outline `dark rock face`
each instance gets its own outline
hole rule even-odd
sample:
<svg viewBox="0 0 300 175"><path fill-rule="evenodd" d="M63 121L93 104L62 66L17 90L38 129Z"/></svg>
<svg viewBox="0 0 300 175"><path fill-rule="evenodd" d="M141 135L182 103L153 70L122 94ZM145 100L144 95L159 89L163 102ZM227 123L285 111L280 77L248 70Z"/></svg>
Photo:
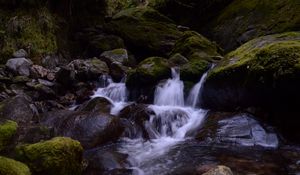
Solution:
<svg viewBox="0 0 300 175"><path fill-rule="evenodd" d="M176 41L183 33L177 29L176 25L173 24L171 20L164 16L159 13L153 9L145 7L139 7L137 8L132 8L124 10L120 12L113 17L111 22L106 25L106 30L119 35L125 40L125 44L134 52L139 55L143 55L143 57L158 55L159 56L167 56L169 52L170 52Z"/></svg>
<svg viewBox="0 0 300 175"><path fill-rule="evenodd" d="M61 136L65 136L70 137L74 139L79 140L84 148L92 148L116 139L121 135L124 129L118 118L105 113L102 113L98 111L86 112L66 111L58 111L46 113L44 117L45 119L44 123L48 126L54 128L55 135Z"/></svg>
<svg viewBox="0 0 300 175"><path fill-rule="evenodd" d="M34 110L34 106L31 101L31 99L27 96L23 95L19 95L12 98L2 101L0 107L0 116L3 118L11 120L18 122L25 122L25 123L29 122L33 119L35 115Z"/></svg>
<svg viewBox="0 0 300 175"><path fill-rule="evenodd" d="M127 155L122 154L112 149L107 149L95 148L97 149L87 150L84 154L84 158L88 161L88 165L83 174L86 175L91 175L104 174L108 175L110 174L115 175L119 174L116 172L120 172L120 174L131 174L131 170L126 169L126 168L129 164L129 162L125 159L127 159Z"/></svg>
<svg viewBox="0 0 300 175"><path fill-rule="evenodd" d="M284 32L291 31L295 31L299 30L299 24L300 20L299 15L293 15L298 12L299 12L300 8L299 2L296 0L277 0L270 2L267 0L259 1L261 0L251 0L245 3L244 1L234 0L231 4L226 7L215 19L214 21L208 29L213 37L211 38L218 42L226 51L230 51L236 48L242 44L248 41L257 37L266 35L271 34Z"/></svg>
<svg viewBox="0 0 300 175"><path fill-rule="evenodd" d="M208 117L207 121L205 121L204 126L200 131L198 135L198 139L203 140L209 143L217 145L228 145L258 147L273 148L277 148L279 145L279 140L276 133L273 132L267 128L265 128L256 120L249 114L244 113L238 114L228 114L216 113L212 112Z"/></svg>

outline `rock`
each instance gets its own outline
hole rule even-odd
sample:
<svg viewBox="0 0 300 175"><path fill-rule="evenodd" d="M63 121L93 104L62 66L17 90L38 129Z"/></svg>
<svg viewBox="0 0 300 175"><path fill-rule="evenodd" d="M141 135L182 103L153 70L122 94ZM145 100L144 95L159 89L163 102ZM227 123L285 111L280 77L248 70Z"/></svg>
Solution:
<svg viewBox="0 0 300 175"><path fill-rule="evenodd" d="M96 97L82 104L77 110L78 111L96 112L99 111L97 112L109 113L113 104L108 100L106 98L100 97Z"/></svg>
<svg viewBox="0 0 300 175"><path fill-rule="evenodd" d="M218 167L214 168L203 174L201 175L233 175L233 174L230 168L229 168L225 166L216 166Z"/></svg>
<svg viewBox="0 0 300 175"><path fill-rule="evenodd" d="M150 109L149 109L147 105L133 103L133 104L127 106L123 109L120 111L119 116L121 118L127 119L129 122L130 123L125 122L127 127L126 128L124 133L125 137L134 138L138 138L139 136L143 136L143 138L149 138L148 132L147 131L145 127L145 122L148 121L149 121L151 115L154 115L154 111Z"/></svg>
<svg viewBox="0 0 300 175"><path fill-rule="evenodd" d="M97 56L101 54L103 52L121 48L125 48L125 45L123 39L117 36L108 34L98 34L100 35L95 35L88 37L84 36L83 40L89 39L89 40L85 42L88 42L88 46L87 51L92 56Z"/></svg>
<svg viewBox="0 0 300 175"><path fill-rule="evenodd" d="M51 87L55 85L54 83L46 80L40 79L38 79L38 82L43 85L46 86Z"/></svg>
<svg viewBox="0 0 300 175"><path fill-rule="evenodd" d="M100 56L101 60L102 59L109 65L114 62L117 62L122 64L127 63L128 63L128 57L127 50L125 49L114 49L116 50L107 51L103 52Z"/></svg>
<svg viewBox="0 0 300 175"><path fill-rule="evenodd" d="M45 68L50 69L55 69L55 67L57 67L59 63L59 58L55 56L48 56L50 55L47 56L42 58L42 64Z"/></svg>
<svg viewBox="0 0 300 175"><path fill-rule="evenodd" d="M67 66L62 66L59 70L55 75L55 78L57 82L62 84L63 85L67 87L71 87L70 86L75 83L75 71L71 68Z"/></svg>
<svg viewBox="0 0 300 175"><path fill-rule="evenodd" d="M175 21L179 24L190 27L199 31L207 33L207 24L211 22L227 5L234 0L218 0L214 1L208 0L200 0L202 1L194 0L175 0L177 1L169 0L148 0L149 4L148 6L152 7ZM188 27L178 26L182 30L186 30Z"/></svg>
<svg viewBox="0 0 300 175"><path fill-rule="evenodd" d="M104 62L96 58L91 58L93 59L83 60L79 59L75 60L68 64L66 68L62 69L58 72L57 79L64 71L67 76L69 80L66 82L65 83L74 81L75 80L80 81L84 81L96 79L100 76L104 74L108 74L109 70L107 64ZM61 79L63 78L59 78L59 80Z"/></svg>
<svg viewBox="0 0 300 175"><path fill-rule="evenodd" d="M196 32L192 31L186 31L182 37L177 41L171 53L171 55L175 56L179 54L187 58L189 61L188 63L180 65L180 71L182 81L198 82L203 74L207 71L211 63L217 61L213 58L219 57L220 55L218 46Z"/></svg>
<svg viewBox="0 0 300 175"><path fill-rule="evenodd" d="M18 125L16 124L18 123L8 120L6 120L0 119L0 152L4 150L7 145L12 141L13 137L16 133ZM1 169L0 167L0 171L1 173Z"/></svg>
<svg viewBox="0 0 300 175"><path fill-rule="evenodd" d="M81 162L82 164L82 156L83 150L79 142L65 137L57 137L50 140L28 145L20 146L16 148L16 153L19 160L26 163L29 166L33 173L38 174L61 175L77 175L81 174L82 167Z"/></svg>
<svg viewBox="0 0 300 175"><path fill-rule="evenodd" d="M4 157L0 156L0 174L3 175L31 175L30 168L29 170L28 166L22 163L9 158Z"/></svg>
<svg viewBox="0 0 300 175"><path fill-rule="evenodd" d="M158 55L161 56L167 56L169 52L170 52L176 41L183 33L177 29L176 25L173 24L171 20L154 10L150 8L144 7L138 7L136 8L130 8L122 11L115 15L109 23L105 25L106 30L117 34L123 38L127 46L135 53L148 56Z"/></svg>
<svg viewBox="0 0 300 175"><path fill-rule="evenodd" d="M38 79L36 78L47 78L47 77L50 72L51 71L41 66L37 65L32 65L30 69L30 73L31 77Z"/></svg>
<svg viewBox="0 0 300 175"><path fill-rule="evenodd" d="M121 123L119 118L113 116L108 114L102 113L98 111L89 112L83 111L85 112L67 111L56 111L54 112L49 112L45 114L44 119L44 123L49 127L53 127L56 135L70 137L79 141L80 141L84 148L93 148L102 144L118 139L123 132L123 127ZM56 116L55 118L51 117L55 114Z"/></svg>
<svg viewBox="0 0 300 175"><path fill-rule="evenodd" d="M6 66L9 70L13 71L14 73L20 75L29 76L30 74L30 68L33 63L29 60L25 58L12 58L7 61Z"/></svg>
<svg viewBox="0 0 300 175"><path fill-rule="evenodd" d="M29 55L28 54L24 49L21 49L13 53L13 57L16 58L25 58Z"/></svg>
<svg viewBox="0 0 300 175"><path fill-rule="evenodd" d="M159 57L151 57L146 59L139 64L136 69L129 71L127 77L126 81L126 85L129 89L131 98L137 98L141 95L146 96L151 102L151 95L153 98L153 93L156 85L159 81L171 77L171 70L169 67L168 62L166 59Z"/></svg>
<svg viewBox="0 0 300 175"><path fill-rule="evenodd" d="M257 37L272 34L285 32L292 31L299 31L299 26L300 18L298 14L300 7L298 1L296 0L283 1L279 0L272 1L272 4L265 0L261 1L257 0L251 0L246 3L238 0L235 0L229 5L213 20L211 24L205 25L203 26L204 30L205 28L212 37L215 40L227 51L233 50L242 44Z"/></svg>
<svg viewBox="0 0 300 175"><path fill-rule="evenodd" d="M13 77L13 81L12 79L13 83L25 83L30 81L30 79L26 76L17 76Z"/></svg>
<svg viewBox="0 0 300 175"><path fill-rule="evenodd" d="M128 70L128 67L123 66L121 63L115 62L111 64L110 67L110 74L114 81L119 82L123 80L121 79L124 79Z"/></svg>
<svg viewBox="0 0 300 175"><path fill-rule="evenodd" d="M267 130L257 121L250 115L245 113L232 115L232 114L227 115L215 113L210 115L208 120L204 123L203 127L199 133L197 137L201 140L205 140L210 143L214 144L223 145L230 145L252 147L256 146L260 147L269 148L277 148L279 144L279 140L276 133L272 132L271 130Z"/></svg>
<svg viewBox="0 0 300 175"><path fill-rule="evenodd" d="M300 32L292 32L290 33L277 34L258 38L248 42L236 50L226 55L225 59L219 64L208 74L207 79L203 87L202 105L211 109L221 109L232 110L237 108L258 107L272 110L281 109L288 111L298 109L299 104L298 100L300 97L298 91L300 87L299 81L300 73L299 64L300 38Z"/></svg>
<svg viewBox="0 0 300 175"><path fill-rule="evenodd" d="M173 66L180 66L185 64L188 63L188 59L179 53L177 53L172 56L171 57L169 60L169 64Z"/></svg>
<svg viewBox="0 0 300 175"><path fill-rule="evenodd" d="M16 96L5 100L0 103L0 114L1 118L2 118L15 121L18 122L26 122L24 123L30 122L33 118L35 114L34 113L31 106L31 100L28 96L22 95L18 95Z"/></svg>
<svg viewBox="0 0 300 175"><path fill-rule="evenodd" d="M125 169L128 164L129 164L127 160L127 155L121 154L116 151L108 149L104 149L97 148L99 149L94 149L86 151L84 155L85 159L88 161L88 165L84 172L85 175L102 174L107 174L107 170L108 171L116 169Z"/></svg>
<svg viewBox="0 0 300 175"><path fill-rule="evenodd" d="M218 46L214 43L210 41L206 38L198 33L194 31L187 31L185 32L184 32L182 37L177 41L170 55L172 55L178 53L182 54L184 56L190 60L195 59L201 59L209 61L212 61L212 57L219 56L221 55L217 52L220 50Z"/></svg>

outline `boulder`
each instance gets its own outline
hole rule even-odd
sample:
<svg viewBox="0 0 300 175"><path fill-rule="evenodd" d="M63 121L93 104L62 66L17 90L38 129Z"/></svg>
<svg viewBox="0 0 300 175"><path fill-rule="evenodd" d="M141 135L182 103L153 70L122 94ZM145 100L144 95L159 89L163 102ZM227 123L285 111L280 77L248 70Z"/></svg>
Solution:
<svg viewBox="0 0 300 175"><path fill-rule="evenodd" d="M9 158L4 157L0 156L0 174L3 175L31 175L30 168L29 170L28 166L22 163Z"/></svg>
<svg viewBox="0 0 300 175"><path fill-rule="evenodd" d="M109 113L113 104L108 100L106 98L100 97L96 97L84 103L78 107L77 111L95 112L98 111L98 112Z"/></svg>
<svg viewBox="0 0 300 175"><path fill-rule="evenodd" d="M15 58L25 58L29 55L28 54L24 49L21 49L19 50L15 52L14 52L12 56Z"/></svg>
<svg viewBox="0 0 300 175"><path fill-rule="evenodd" d="M11 58L13 59L9 59L6 63L6 67L10 70L14 72L13 73L20 75L29 76L30 74L30 68L33 63L32 62L32 61L25 58Z"/></svg>
<svg viewBox="0 0 300 175"><path fill-rule="evenodd" d="M242 147L258 147L269 148L273 149L279 147L279 140L277 135L271 128L261 125L252 115L245 113L232 114L230 113L219 113L210 113L207 119L203 125L197 136L198 140L205 141L210 144L215 145L226 145Z"/></svg>
<svg viewBox="0 0 300 175"><path fill-rule="evenodd" d="M214 168L203 174L201 175L233 175L233 174L230 168L225 166L218 166Z"/></svg>
<svg viewBox="0 0 300 175"><path fill-rule="evenodd" d="M285 32L292 31L298 31L300 28L299 26L300 18L298 14L300 9L299 0L275 0L271 3L267 0L250 0L246 2L238 0L234 0L233 2L221 11L219 15L214 19L212 23L208 25L204 25L203 28L207 30L214 40L218 42L222 48L223 48L227 51L233 50L242 44L257 37L272 34Z"/></svg>
<svg viewBox="0 0 300 175"><path fill-rule="evenodd" d="M1 118L2 118L15 121L19 123L20 122L24 122L26 123L31 121L35 115L35 114L33 111L33 105L30 98L28 96L22 95L18 95L16 96L5 100L0 103L0 114Z"/></svg>
<svg viewBox="0 0 300 175"><path fill-rule="evenodd" d="M300 97L298 91L300 87L299 79L300 75L299 63L300 39L300 32L291 32L287 33L266 36L258 38L248 42L234 51L226 55L225 59L218 64L215 68L211 70L203 87L203 96L202 98L203 106L212 109L218 109L233 110L239 107L243 108L252 107L261 107L274 110L281 109L285 110L287 109L292 110L297 109L300 104L298 102Z"/></svg>
<svg viewBox="0 0 300 175"><path fill-rule="evenodd" d="M157 83L161 80L171 77L171 69L170 69L168 64L168 60L165 59L160 57L151 57L146 59L140 63L139 64L136 69L129 71L126 81L126 85L129 89L131 98L137 98L141 95L147 96L150 101L153 94L154 90Z"/></svg>
<svg viewBox="0 0 300 175"><path fill-rule="evenodd" d="M170 52L176 41L182 34L172 22L172 21L152 8L144 7L138 7L134 8L131 8L124 10L113 16L112 21L105 26L106 30L117 34L123 38L126 44L134 53L142 55L151 56L156 55L163 56L167 56L169 52Z"/></svg>
<svg viewBox="0 0 300 175"><path fill-rule="evenodd" d="M115 50L107 51L103 52L100 56L101 60L102 59L109 65L114 62L118 62L119 63L124 64L128 63L129 59L128 61L128 54L126 49L113 49Z"/></svg>
<svg viewBox="0 0 300 175"><path fill-rule="evenodd" d="M44 115L44 123L49 127L53 127L54 129L55 135L59 136L63 136L70 137L77 140L81 143L84 148L93 148L102 144L118 139L123 132L123 127L121 123L119 118L106 113L102 113L99 111L86 112L86 111L81 112L60 110L62 111L49 112Z"/></svg>
<svg viewBox="0 0 300 175"><path fill-rule="evenodd" d="M16 124L18 123L8 120L6 120L0 119L0 152L5 149L6 146L12 141L13 137L16 133L18 125ZM0 171L1 173L1 169Z"/></svg>
<svg viewBox="0 0 300 175"><path fill-rule="evenodd" d="M82 168L82 157L83 149L79 142L66 137L57 137L50 140L27 145L19 146L16 149L16 154L19 161L25 162L29 166L33 173L38 174L61 175L77 175L81 174Z"/></svg>

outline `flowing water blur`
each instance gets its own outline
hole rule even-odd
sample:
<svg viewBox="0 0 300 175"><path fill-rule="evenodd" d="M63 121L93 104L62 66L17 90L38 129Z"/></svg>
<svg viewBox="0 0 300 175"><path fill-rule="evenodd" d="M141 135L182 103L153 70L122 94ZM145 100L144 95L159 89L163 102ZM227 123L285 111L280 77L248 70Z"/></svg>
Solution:
<svg viewBox="0 0 300 175"><path fill-rule="evenodd" d="M128 155L128 159L132 166L131 169L135 170L134 173L139 175L146 174L154 174L158 172L163 175L163 169L168 169L168 165L172 162L167 163L155 161L161 156L165 155L170 149L178 144L187 140L190 132L198 128L202 123L207 112L206 110L195 108L200 91L205 78L205 76L202 77L200 82L195 85L190 94L187 104L185 106L184 93L184 87L183 83L180 79L179 69L175 68L172 68L172 78L163 83L158 85L156 88L154 96L154 104L147 107L155 112L150 116L150 120L144 123L146 129L150 137L149 141L140 136L132 139L127 138L123 138L119 151ZM111 112L112 114L116 114L126 105L127 97L127 91L124 82L118 83L111 82L111 79L103 78L109 83L105 86L98 89L93 97L104 97L110 100L114 106Z"/></svg>

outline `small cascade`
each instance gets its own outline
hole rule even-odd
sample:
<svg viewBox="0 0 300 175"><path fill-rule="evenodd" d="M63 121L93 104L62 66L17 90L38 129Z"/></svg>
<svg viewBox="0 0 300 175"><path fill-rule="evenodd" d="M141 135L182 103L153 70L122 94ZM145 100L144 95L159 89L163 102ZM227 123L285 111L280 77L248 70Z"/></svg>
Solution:
<svg viewBox="0 0 300 175"><path fill-rule="evenodd" d="M126 106L127 98L127 91L126 86L124 80L119 83L117 83L113 82L111 78L107 76L103 76L102 75L100 83L104 86L97 89L92 97L93 98L98 97L102 97L106 98L112 102L113 106L113 107L111 110L111 114L116 114Z"/></svg>
<svg viewBox="0 0 300 175"><path fill-rule="evenodd" d="M163 105L168 106L166 105L175 106L183 106L184 104L184 95L183 90L184 86L182 81L180 81L180 78L179 69L175 68L172 68L172 79L168 79L166 83L160 86L160 85L157 87L155 91L154 104L162 106Z"/></svg>
<svg viewBox="0 0 300 175"><path fill-rule="evenodd" d="M195 99L198 99L200 92L201 87L205 79L203 75L199 83L198 87L194 87L191 93L195 96L192 100L191 107L184 106L184 86L180 78L179 70L175 68L172 68L172 79L169 79L165 82L157 86L154 96L154 104L147 107L155 113L144 124L150 138L150 140L146 140L140 137L134 139L124 138L121 146L119 149L120 152L125 153L129 155L129 160L133 166L132 169L137 170L137 174L143 175L144 174L155 174L160 167L165 165L154 165L150 162L167 153L172 147L189 138L189 134L196 129L198 129L205 117L207 112L206 110L198 109L194 108ZM196 91L199 91L197 94Z"/></svg>
<svg viewBox="0 0 300 175"><path fill-rule="evenodd" d="M187 99L187 102L186 102L188 106L190 106L194 108L196 107L199 101L200 98L201 100L201 95L203 83L204 83L207 76L207 72L204 74L203 74L200 80L191 90Z"/></svg>

